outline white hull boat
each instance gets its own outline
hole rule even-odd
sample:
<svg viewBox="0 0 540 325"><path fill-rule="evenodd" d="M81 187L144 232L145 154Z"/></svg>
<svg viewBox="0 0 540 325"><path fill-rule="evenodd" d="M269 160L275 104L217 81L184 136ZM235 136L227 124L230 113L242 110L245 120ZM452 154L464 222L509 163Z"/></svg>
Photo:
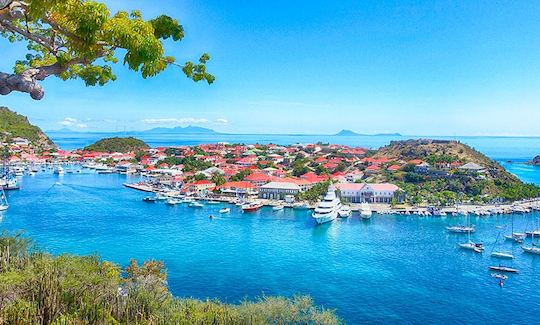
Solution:
<svg viewBox="0 0 540 325"><path fill-rule="evenodd" d="M540 255L540 247L530 246L522 246L523 251L530 254Z"/></svg>
<svg viewBox="0 0 540 325"><path fill-rule="evenodd" d="M362 203L360 207L360 215L362 219L370 219L372 215L372 211L368 203Z"/></svg>
<svg viewBox="0 0 540 325"><path fill-rule="evenodd" d="M219 210L220 215L221 214L225 214L230 212L230 208L223 208Z"/></svg>
<svg viewBox="0 0 540 325"><path fill-rule="evenodd" d="M352 211L350 207L346 205L345 205L339 210L338 211L338 217L343 218L347 218L351 216L352 215Z"/></svg>
<svg viewBox="0 0 540 325"><path fill-rule="evenodd" d="M277 206L273 206L272 209L274 211L280 211L284 209L284 206L283 205L279 205Z"/></svg>
<svg viewBox="0 0 540 325"><path fill-rule="evenodd" d="M323 200L318 203L312 215L318 225L319 224L330 222L336 219L338 215L338 212L341 208L341 201L336 195L335 190L333 186L329 186L328 190Z"/></svg>

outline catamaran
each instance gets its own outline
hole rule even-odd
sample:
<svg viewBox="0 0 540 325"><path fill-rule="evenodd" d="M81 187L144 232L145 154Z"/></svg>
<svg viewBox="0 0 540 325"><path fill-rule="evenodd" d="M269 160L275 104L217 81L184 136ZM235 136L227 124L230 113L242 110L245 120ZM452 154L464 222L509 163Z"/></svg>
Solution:
<svg viewBox="0 0 540 325"><path fill-rule="evenodd" d="M372 215L372 211L370 205L367 203L361 203L360 208L360 215L362 219L370 219Z"/></svg>
<svg viewBox="0 0 540 325"><path fill-rule="evenodd" d="M484 250L484 245L481 243L477 243L472 241L471 238L471 231L469 231L467 232L468 236L468 241L465 243L463 243L459 244L460 248L464 249L471 250L477 253L482 253ZM469 228L470 226L469 222L469 218L467 215L467 222Z"/></svg>
<svg viewBox="0 0 540 325"><path fill-rule="evenodd" d="M336 196L335 190L333 186L329 186L328 190L323 200L318 203L312 215L312 216L318 224L321 224L335 220L341 207L341 200Z"/></svg>
<svg viewBox="0 0 540 325"><path fill-rule="evenodd" d="M9 204L8 204L6 196L4 191L3 188L0 187L0 211L5 211L9 208Z"/></svg>

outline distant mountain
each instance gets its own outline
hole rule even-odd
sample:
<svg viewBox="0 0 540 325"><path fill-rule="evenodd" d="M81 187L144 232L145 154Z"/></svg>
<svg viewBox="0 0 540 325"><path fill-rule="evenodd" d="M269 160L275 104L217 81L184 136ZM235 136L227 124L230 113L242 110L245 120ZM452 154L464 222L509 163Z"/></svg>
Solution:
<svg viewBox="0 0 540 325"><path fill-rule="evenodd" d="M192 126L191 125L186 127L163 128L163 127L159 128L155 128L148 130L140 132L142 133L164 133L187 134L217 134L217 132L211 129L206 128L202 127Z"/></svg>
<svg viewBox="0 0 540 325"><path fill-rule="evenodd" d="M344 129L338 133L334 135L336 136L368 136L367 134L363 134L357 133L353 131ZM379 134L375 134L371 136L401 136L401 134L397 133L381 133Z"/></svg>
<svg viewBox="0 0 540 325"><path fill-rule="evenodd" d="M539 155L535 157L531 160L526 163L528 164L538 166L540 166L540 155Z"/></svg>
<svg viewBox="0 0 540 325"><path fill-rule="evenodd" d="M336 134L334 135L337 136L359 136L363 135L350 130L344 130L346 129L342 130Z"/></svg>

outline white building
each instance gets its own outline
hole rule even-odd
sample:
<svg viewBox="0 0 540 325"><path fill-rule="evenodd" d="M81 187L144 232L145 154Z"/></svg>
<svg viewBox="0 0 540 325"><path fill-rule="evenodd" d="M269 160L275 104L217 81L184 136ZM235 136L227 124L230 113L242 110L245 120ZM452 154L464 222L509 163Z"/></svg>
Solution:
<svg viewBox="0 0 540 325"><path fill-rule="evenodd" d="M392 199L395 198L399 201L402 201L403 197L398 197L396 192L400 190L399 187L393 184L385 183L367 184L369 183L339 183L334 186L340 190L340 196L352 203L361 203L365 202L370 203L391 203Z"/></svg>
<svg viewBox="0 0 540 325"><path fill-rule="evenodd" d="M259 188L259 197L263 199L284 200L288 196L292 195L293 196L297 194L301 191L301 187L295 183L289 182L271 182L264 185Z"/></svg>

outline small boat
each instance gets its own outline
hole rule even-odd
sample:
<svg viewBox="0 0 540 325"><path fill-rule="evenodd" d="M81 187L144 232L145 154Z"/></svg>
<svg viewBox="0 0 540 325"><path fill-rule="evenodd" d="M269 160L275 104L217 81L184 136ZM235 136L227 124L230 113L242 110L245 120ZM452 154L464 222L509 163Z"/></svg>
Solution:
<svg viewBox="0 0 540 325"><path fill-rule="evenodd" d="M360 208L360 215L362 219L370 219L372 215L372 211L371 208L368 203L361 203Z"/></svg>
<svg viewBox="0 0 540 325"><path fill-rule="evenodd" d="M0 211L6 211L9 207L5 193L2 187L0 187Z"/></svg>
<svg viewBox="0 0 540 325"><path fill-rule="evenodd" d="M278 206L273 206L272 209L274 211L280 211L284 209L284 206L282 205L276 205Z"/></svg>
<svg viewBox="0 0 540 325"><path fill-rule="evenodd" d="M504 259L514 259L514 255L512 253L508 252L498 251L500 252L492 252L490 256L495 258Z"/></svg>
<svg viewBox="0 0 540 325"><path fill-rule="evenodd" d="M221 203L218 201L211 201L213 200L209 201L208 200L207 204L212 205L217 205Z"/></svg>
<svg viewBox="0 0 540 325"><path fill-rule="evenodd" d="M526 253L538 255L540 255L540 247L532 246L522 246L523 251Z"/></svg>
<svg viewBox="0 0 540 325"><path fill-rule="evenodd" d="M97 174L113 174L114 172L115 171L111 168L112 169L107 169L97 170Z"/></svg>
<svg viewBox="0 0 540 325"><path fill-rule="evenodd" d="M503 274L497 273L491 273L491 277L499 279L506 280L508 279L508 276Z"/></svg>
<svg viewBox="0 0 540 325"><path fill-rule="evenodd" d="M502 272L513 273L517 273L520 271L518 270L513 268L500 265L498 266L489 266L489 270L497 271Z"/></svg>
<svg viewBox="0 0 540 325"><path fill-rule="evenodd" d="M169 205L175 205L179 203L180 203L178 199L174 198L170 197L172 198L168 198L166 201L166 204Z"/></svg>
<svg viewBox="0 0 540 325"><path fill-rule="evenodd" d="M195 202L191 202L188 206L194 208L201 208L205 206L202 203L194 201Z"/></svg>
<svg viewBox="0 0 540 325"><path fill-rule="evenodd" d="M347 218L351 216L352 215L352 211L349 205L343 205L338 211L338 217L343 218Z"/></svg>
<svg viewBox="0 0 540 325"><path fill-rule="evenodd" d="M167 198L167 196L162 193L158 193L160 192L156 193L156 200L166 200Z"/></svg>
<svg viewBox="0 0 540 325"><path fill-rule="evenodd" d="M151 203L155 203L156 202L156 198L154 197L145 197L144 199L143 197L143 202Z"/></svg>
<svg viewBox="0 0 540 325"><path fill-rule="evenodd" d="M64 175L64 168L63 170L62 166L58 166L54 171L54 174L60 175Z"/></svg>
<svg viewBox="0 0 540 325"><path fill-rule="evenodd" d="M476 243L469 240L467 243L465 243L459 244L460 248L464 249L471 250L477 253L482 253L484 250L484 245L481 243Z"/></svg>
<svg viewBox="0 0 540 325"><path fill-rule="evenodd" d="M509 235L505 235L505 237L507 240L511 240L518 243L523 243L524 239L525 239L526 235L525 233L519 233L513 232L513 233Z"/></svg>
<svg viewBox="0 0 540 325"><path fill-rule="evenodd" d="M452 233L470 233L475 232L475 228L474 226L470 226L461 225L457 226L450 226L446 227L447 230Z"/></svg>
<svg viewBox="0 0 540 325"><path fill-rule="evenodd" d="M223 208L219 210L220 215L221 214L225 214L230 212L230 208Z"/></svg>
<svg viewBox="0 0 540 325"><path fill-rule="evenodd" d="M261 208L262 206L262 204L258 203L249 203L242 206L242 210L245 212L254 212Z"/></svg>

